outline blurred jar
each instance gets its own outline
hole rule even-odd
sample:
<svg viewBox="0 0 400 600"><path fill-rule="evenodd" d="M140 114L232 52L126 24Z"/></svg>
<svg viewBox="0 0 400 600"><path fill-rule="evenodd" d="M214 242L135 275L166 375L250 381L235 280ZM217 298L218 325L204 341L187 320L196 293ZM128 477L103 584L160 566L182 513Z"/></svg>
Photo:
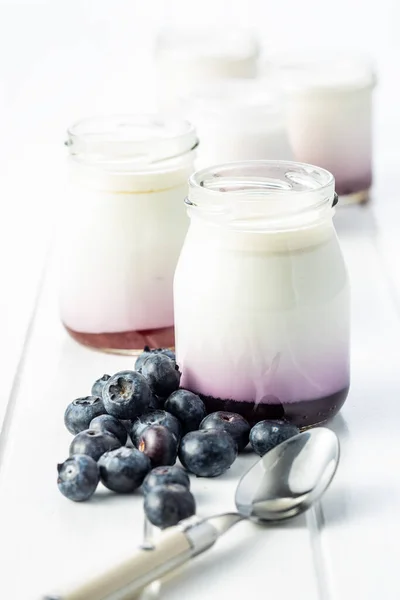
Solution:
<svg viewBox="0 0 400 600"><path fill-rule="evenodd" d="M372 179L372 94L376 81L372 67L366 60L352 56L331 56L318 53L296 53L271 56L267 69L267 76L278 82L285 92L286 98L288 132L295 160L318 165L332 172L335 178L336 190L344 203L363 202L368 200Z"/></svg>
<svg viewBox="0 0 400 600"><path fill-rule="evenodd" d="M68 130L70 181L69 201L63 225L63 238L61 246L61 319L68 331L78 342L104 350L129 353L140 350L145 346L162 347L174 345L172 282L175 268L188 225L183 203L187 192L187 178L193 172L194 148L197 143L195 131L189 123L182 121L165 121L156 116L116 116L79 121Z"/></svg>
<svg viewBox="0 0 400 600"><path fill-rule="evenodd" d="M196 158L196 168L200 169L211 165L237 161L254 160L290 160L292 156L281 98L267 89L256 80L232 80L206 86L200 91L182 100L182 113L195 125L199 140L199 146Z"/></svg>
<svg viewBox="0 0 400 600"><path fill-rule="evenodd" d="M201 29L190 30L184 29L163 29L157 37L155 52L157 78L159 111L176 113L180 110L179 97L199 89L207 83L234 78L256 78L258 70L259 45L257 38L251 32Z"/></svg>

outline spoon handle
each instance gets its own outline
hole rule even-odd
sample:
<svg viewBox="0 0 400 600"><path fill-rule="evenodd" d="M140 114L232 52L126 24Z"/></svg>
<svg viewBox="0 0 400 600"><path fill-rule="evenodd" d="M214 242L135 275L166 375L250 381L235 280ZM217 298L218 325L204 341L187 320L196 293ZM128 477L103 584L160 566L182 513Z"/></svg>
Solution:
<svg viewBox="0 0 400 600"><path fill-rule="evenodd" d="M196 555L204 551L213 545L219 536L218 530L205 520L192 517L163 533L150 549L141 549L129 559L110 570L91 580L66 592L47 596L42 600L129 600L151 582L164 576Z"/></svg>

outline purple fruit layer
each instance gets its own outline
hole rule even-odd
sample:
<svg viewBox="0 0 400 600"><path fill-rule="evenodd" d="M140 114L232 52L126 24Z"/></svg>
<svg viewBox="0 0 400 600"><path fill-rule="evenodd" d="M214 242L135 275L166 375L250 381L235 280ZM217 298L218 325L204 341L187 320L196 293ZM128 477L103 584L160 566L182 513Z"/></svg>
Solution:
<svg viewBox="0 0 400 600"><path fill-rule="evenodd" d="M321 398L290 403L281 403L276 397L269 397L268 402L259 404L247 402L238 402L234 400L224 400L220 398L214 398L210 396L201 396L206 406L207 412L212 412L221 410L238 413L247 419L251 425L263 419L284 419L291 422L301 428L307 427L325 422L337 414L345 402L348 392L348 386L332 394Z"/></svg>
<svg viewBox="0 0 400 600"><path fill-rule="evenodd" d="M190 361L181 359L178 354L177 361L182 371L181 386L202 395L242 402L266 404L277 402L292 403L323 398L349 386L349 365L346 353L338 360L317 365L312 369L298 363L298 370L273 363L266 368L254 370L243 368L239 361L235 364L217 366L206 361L201 364L196 363L195 368L190 365Z"/></svg>
<svg viewBox="0 0 400 600"><path fill-rule="evenodd" d="M175 342L173 326L164 328L149 330L144 330L108 333L107 332L96 334L75 331L64 325L69 334L77 341L84 345L109 351L117 351L130 353L135 351L141 352L146 345L152 348L169 347L173 347Z"/></svg>
<svg viewBox="0 0 400 600"><path fill-rule="evenodd" d="M341 178L339 173L334 173L335 177L335 189L336 193L340 196L345 196L357 193L363 191L369 190L372 184L372 174L370 173L363 177L354 179L349 177Z"/></svg>

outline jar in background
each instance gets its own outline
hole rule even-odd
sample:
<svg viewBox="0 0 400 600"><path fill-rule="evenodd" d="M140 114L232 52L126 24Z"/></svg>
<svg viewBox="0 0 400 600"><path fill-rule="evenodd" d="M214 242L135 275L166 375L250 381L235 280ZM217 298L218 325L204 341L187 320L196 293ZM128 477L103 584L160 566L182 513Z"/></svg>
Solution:
<svg viewBox="0 0 400 600"><path fill-rule="evenodd" d="M335 178L336 191L341 198L341 203L365 202L368 198L372 180L372 94L375 84L375 76L371 66L367 61L350 56L331 56L314 52L313 54L305 53L287 54L271 56L267 72L270 76L277 77L286 95L288 132L295 160L318 165L332 172Z"/></svg>
<svg viewBox="0 0 400 600"><path fill-rule="evenodd" d="M72 126L68 132L69 161L71 185L63 229L61 249L60 294L62 323L77 341L106 351L131 352L142 350L144 346L163 347L174 345L174 328L172 286L174 271L188 225L183 203L187 193L187 178L193 172L194 148L197 143L194 127L183 121L165 121L156 116L118 116L83 120Z"/></svg>
<svg viewBox="0 0 400 600"><path fill-rule="evenodd" d="M210 165L236 161L253 160L292 160L292 153L289 142L281 98L258 81L249 79L241 80L237 79L206 86L191 96L182 99L183 114L195 125L200 142L196 158L196 168L200 169Z"/></svg>
<svg viewBox="0 0 400 600"><path fill-rule="evenodd" d="M159 110L169 113L179 113L180 108L179 99L182 95L195 91L207 83L235 78L252 78L256 77L258 70L259 45L256 37L250 32L244 30L200 29L182 29L166 28L161 31L157 38L155 50Z"/></svg>
<svg viewBox="0 0 400 600"><path fill-rule="evenodd" d="M309 165L279 161L252 161L213 167L195 173L189 180L188 212L191 222L179 260L174 282L175 324L177 361L182 371L181 386L201 395L209 411L226 410L241 413L251 422L272 418L285 418L301 427L323 422L337 413L345 401L349 386L349 289L346 269L333 224L334 178L329 172Z"/></svg>

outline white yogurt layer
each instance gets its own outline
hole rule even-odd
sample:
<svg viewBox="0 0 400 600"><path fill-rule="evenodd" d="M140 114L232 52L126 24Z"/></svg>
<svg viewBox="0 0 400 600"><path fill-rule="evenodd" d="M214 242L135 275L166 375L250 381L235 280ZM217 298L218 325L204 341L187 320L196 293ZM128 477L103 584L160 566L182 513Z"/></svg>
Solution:
<svg viewBox="0 0 400 600"><path fill-rule="evenodd" d="M194 219L191 225L175 275L175 318L177 359L183 373L182 386L212 397L257 402L269 395L276 396L282 402L293 402L324 397L345 388L349 382L349 349L348 286L346 272L333 227L324 224L302 231L267 235L256 232L225 232Z"/></svg>
<svg viewBox="0 0 400 600"><path fill-rule="evenodd" d="M161 328L173 325L172 281L175 268L188 225L188 219L182 206L187 192L187 185L184 180L179 185L172 179L170 187L163 189L134 192L128 186L125 191L104 191L89 189L77 184L71 192L71 202L76 206L70 206L69 217L64 224L63 257L61 271L61 318L65 325L75 331L89 333L120 332Z"/></svg>
<svg viewBox="0 0 400 600"><path fill-rule="evenodd" d="M375 78L370 64L364 60L348 56L320 56L299 54L271 56L268 71L269 76L275 77L286 93L286 101L288 133L295 160L319 165L333 173L336 181L336 191L341 195L348 195L368 190L372 181L372 92L375 85Z"/></svg>

